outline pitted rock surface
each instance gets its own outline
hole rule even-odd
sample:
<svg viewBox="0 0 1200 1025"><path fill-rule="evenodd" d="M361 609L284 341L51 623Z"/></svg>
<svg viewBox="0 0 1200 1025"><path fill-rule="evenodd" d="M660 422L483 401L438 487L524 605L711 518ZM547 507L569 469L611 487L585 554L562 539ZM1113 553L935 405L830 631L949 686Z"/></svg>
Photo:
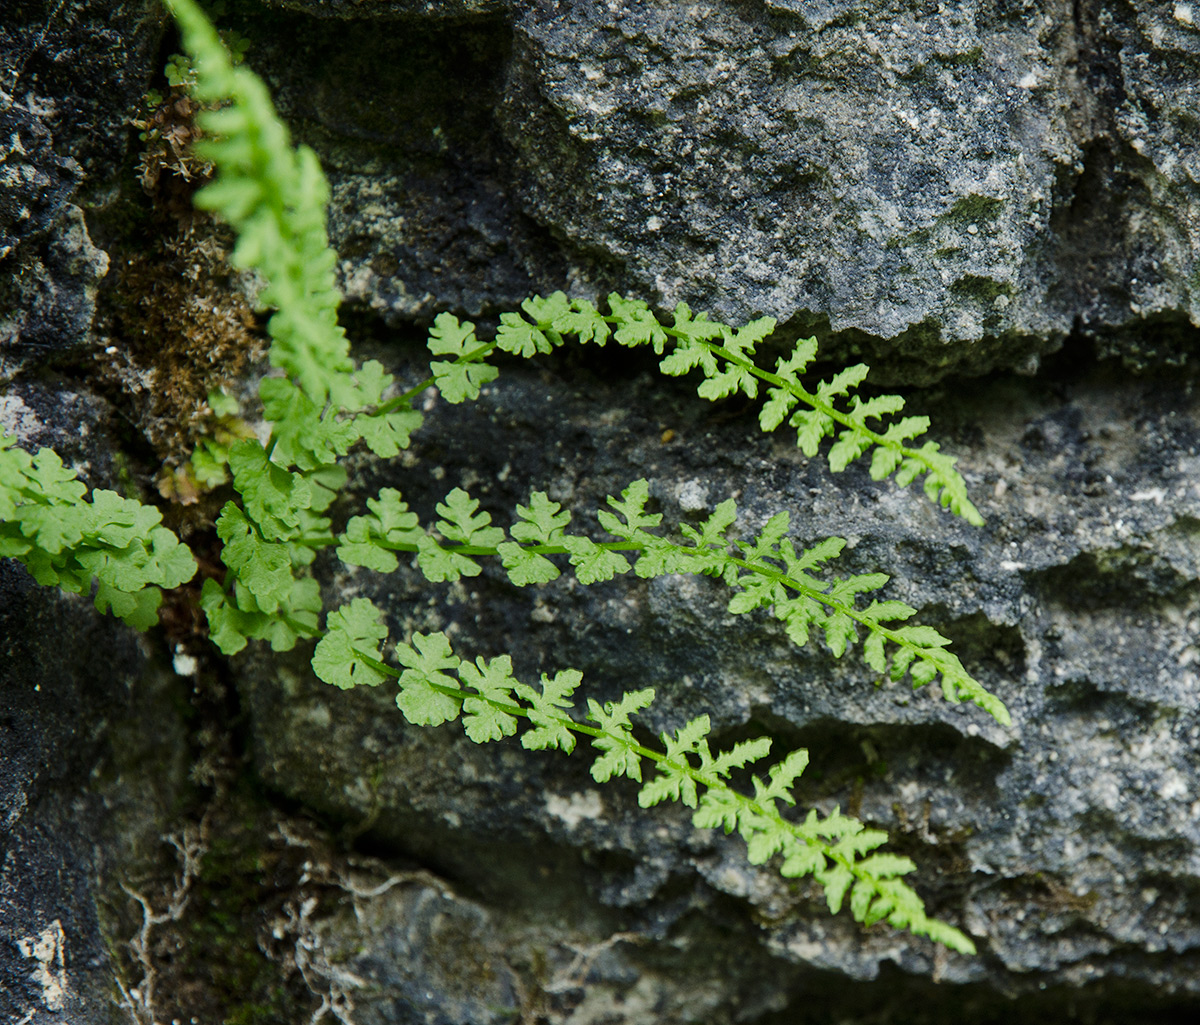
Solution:
<svg viewBox="0 0 1200 1025"><path fill-rule="evenodd" d="M575 852L579 884L619 911L621 928L677 943L720 899L731 898L754 923L760 950L806 971L833 970L863 981L887 978L890 970L1025 998L1108 985L1194 1001L1200 926L1191 903L1200 847L1197 779L1200 606L1200 410L1191 387L1125 383L1103 371L1050 388L1016 378L919 397L920 409L935 414L990 525L978 531L948 517L920 495L872 482L861 467L835 477L782 441L754 435L752 422L704 409L688 393L645 377L598 378L593 363L537 371L514 367L472 407L435 406L409 469L384 470L354 490L396 485L425 519L450 487L465 486L503 523L535 487L575 510L578 524L633 477L646 476L668 523L695 520L728 495L738 495L742 529L755 530L778 509L788 509L796 541L810 544L833 532L849 541L839 573L881 570L893 576L886 593L920 609L917 619L948 635L971 672L1008 702L1015 726L1005 730L976 710L894 682L880 686L856 654L836 661L815 642L798 651L771 619L727 615L722 585L704 578L623 579L584 589L565 579L527 594L493 574L432 589L408 571L387 579L339 568L333 581L341 600L366 593L388 610L394 636L445 628L462 658L510 652L523 679L570 665L584 671L586 693L603 701L644 685L659 692L646 724L655 734L707 711L724 741L770 732L780 754L796 744L810 748L813 768L800 785L802 800L854 809L921 865L915 884L936 911L975 935L981 957L948 956L885 928L861 932L846 915L830 918L814 892L747 864L739 841L692 830L681 808L637 809L634 788L592 783L584 760L469 743L454 727L417 730L402 725L389 693L341 694L278 662L258 660L244 676L261 776L290 797L351 822L366 821L379 839L491 894L534 887L541 849L548 865ZM784 974L774 995L783 1002L798 977ZM710 1021L733 1011L718 1002Z"/></svg>
<svg viewBox="0 0 1200 1025"><path fill-rule="evenodd" d="M1032 368L1073 332L1084 332L1135 367L1185 361L1195 348L1198 147L1194 66L1200 42L1189 4L954 4L931 10L898 0L886 4L751 2L573 4L543 0L460 22L407 20L384 34L354 5L319 10L359 15L334 35L323 19L279 18L246 26L287 113L330 164L335 196L331 222L349 299L398 323L449 308L476 314L519 302L530 281L594 296L615 287L669 309L681 300L736 323L767 313L796 333L829 335L831 356L862 354L892 379L929 382L949 372L979 374L994 368Z"/></svg>

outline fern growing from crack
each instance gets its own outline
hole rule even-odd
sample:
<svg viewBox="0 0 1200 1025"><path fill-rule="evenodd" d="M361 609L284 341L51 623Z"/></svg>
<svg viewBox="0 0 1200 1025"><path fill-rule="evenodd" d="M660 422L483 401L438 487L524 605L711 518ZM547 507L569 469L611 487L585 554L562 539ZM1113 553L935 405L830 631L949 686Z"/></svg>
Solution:
<svg viewBox="0 0 1200 1025"><path fill-rule="evenodd" d="M494 340L479 341L473 325L442 313L429 333L430 376L400 394L379 362L356 363L337 319L336 260L324 227L329 190L313 151L294 146L261 81L233 61L193 0L167 0L192 58L196 98L218 108L201 114L198 152L218 173L195 201L227 221L238 235L232 261L261 275L274 368L258 389L270 439L238 441L227 452L235 493L217 520L226 578L205 580L201 597L212 641L228 656L256 639L286 651L302 639L317 639L311 665L319 678L342 689L395 681L399 711L419 727L458 721L477 744L520 735L523 747L571 752L583 736L599 751L590 767L595 780L631 779L645 808L670 799L692 808L695 826L739 832L755 865L777 859L783 876L816 879L834 913L844 905L865 925L881 920L968 953L975 947L961 931L928 916L916 892L902 879L916 867L909 859L879 851L887 835L838 812L791 817L792 786L807 765L808 753L796 750L751 778L752 794L732 786L731 774L767 758L769 737L713 751L709 717L701 716L648 744L635 735L635 719L655 698L651 688L630 691L614 702L575 701L582 674L563 668L534 686L513 677L510 657L460 659L444 633L416 634L391 646L381 610L359 598L324 616L320 589L308 570L320 549L331 549L344 564L391 572L404 552L433 584L479 574L481 559L498 559L514 586L549 583L568 566L583 585L623 575L707 574L729 586L731 614L770 610L798 646L820 637L836 657L859 644L870 668L921 687L939 678L949 700L972 702L1007 725L1004 704L969 675L939 632L911 623L913 607L873 596L888 580L883 573L831 576L827 571L846 543L835 536L797 552L782 511L751 538L737 536L735 502L721 502L704 523L663 533L660 514L648 511L649 482L636 480L596 514L610 541L568 531L571 513L534 490L506 532L465 490L453 489L437 507L438 521L423 527L396 489L385 489L337 532L328 511L348 476L338 461L360 442L383 459L403 450L423 420L412 399L432 385L449 402L471 401L500 371L486 360L496 350L524 357L546 354L567 342L653 347L667 375L700 373L699 395L713 401L735 393L765 400L758 419L766 432L787 424L809 458L831 437L826 457L834 473L869 455L871 477L906 485L923 476L926 495L974 525L983 522L950 458L931 441L916 445L930 424L925 417L901 417L901 397L855 395L868 370L860 364L812 387L802 377L817 352L815 340L803 340L769 371L755 363L755 350L776 327L769 316L735 329L679 305L666 324L642 302L611 294L606 308L561 293L530 299L502 317ZM0 448L0 553L24 560L40 582L80 591L99 581L96 604L143 628L153 623L159 591L191 578L195 563L152 510L103 490L84 503L82 486L46 450L32 458L6 442Z"/></svg>

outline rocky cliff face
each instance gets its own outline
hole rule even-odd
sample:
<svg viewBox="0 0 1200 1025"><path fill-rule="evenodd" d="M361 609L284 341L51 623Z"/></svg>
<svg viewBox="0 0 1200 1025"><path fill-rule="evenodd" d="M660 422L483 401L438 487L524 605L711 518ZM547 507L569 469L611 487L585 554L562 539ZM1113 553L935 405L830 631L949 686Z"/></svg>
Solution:
<svg viewBox="0 0 1200 1025"><path fill-rule="evenodd" d="M653 685L655 731L707 711L727 741L766 732L813 752L801 799L852 808L921 866L914 883L935 912L972 933L982 953L970 959L826 913L817 893L750 866L733 838L693 831L682 812L638 809L633 791L596 783L570 759L404 726L388 693L339 693L314 681L303 656L256 651L225 665L199 646L181 598L165 631L144 642L4 570L0 758L0 1007L16 1021L295 1021L319 1011L352 1022L581 1022L1191 1020L1199 1003L1200 805L1200 402L1195 387L1199 33L1190 4L869 4L837 0L633 4L280 0L229 15L299 138L317 147L333 184L332 228L355 337L402 378L421 378L409 331L444 308L485 321L531 292L628 293L667 309L680 300L734 322L770 313L788 336L817 331L829 356L870 361L882 379L922 385L910 397L960 463L988 525L975 531L857 468L840 475L756 431L752 410L701 403L686 385L613 351L508 368L477 404L433 406L413 452L389 467L356 466L344 512L382 486L397 486L425 519L450 487L465 486L501 521L537 487L587 521L605 496L644 476L667 519L688 521L737 494L746 532L787 508L797 542L845 536L847 569L891 574L888 596L913 604L1014 712L1010 731L929 692L876 683L862 663L792 646L771 620L727 616L720 586L704 577L518 591L496 575L432 588L407 569L387 579L320 566L328 604L366 593L388 609L394 635L447 628L462 655L511 653L523 676L575 665L596 698ZM0 374L0 424L29 445L54 444L102 485L120 478L152 487L148 448L126 428L146 396L97 395L94 355L135 345L112 314L132 278L104 271L158 230L132 177L137 134L124 128L157 68L162 18L135 2L29 0L0 16Z"/></svg>

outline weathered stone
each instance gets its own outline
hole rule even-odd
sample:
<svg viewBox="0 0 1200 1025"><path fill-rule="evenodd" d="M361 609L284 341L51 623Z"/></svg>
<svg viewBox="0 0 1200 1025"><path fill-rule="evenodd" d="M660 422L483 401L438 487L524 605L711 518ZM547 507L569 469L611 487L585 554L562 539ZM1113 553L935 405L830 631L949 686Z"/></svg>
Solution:
<svg viewBox="0 0 1200 1025"><path fill-rule="evenodd" d="M886 928L862 932L845 915L830 919L814 892L747 865L740 841L693 831L681 809L638 810L633 787L598 786L587 777L586 759L522 752L513 743L475 747L453 727L419 730L403 726L387 692L344 694L313 682L302 662L259 661L242 672L260 774L272 787L327 814L369 827L373 837L500 901L505 892L534 893L541 873L598 896L619 915L615 928L684 946L722 893L756 923L759 952L796 967L763 991L782 1006L819 968L870 981L890 964L944 984L922 996L933 1022L967 993L945 983L975 984L1034 1003L1045 989L1064 1001L1141 985L1148 1001L1194 1000L1200 924L1189 901L1200 845L1195 808L1200 597L1200 409L1190 388L1119 384L1099 373L1053 387L1008 379L964 393L924 394L918 405L936 415L991 526L976 531L857 468L835 477L782 441L755 437L744 420L719 420L692 396L648 378L599 376L577 363L566 373L510 369L474 406L435 406L407 470L381 470L354 493L397 485L424 519L451 486L466 486L500 522L536 487L574 510L579 523L634 476L646 476L668 523L692 519L737 493L745 531L784 507L799 543L836 533L849 541L840 572L883 570L894 577L887 590L951 638L969 668L1010 705L1016 725L1007 731L977 711L892 682L879 687L856 654L835 662L814 643L798 651L771 620L727 615L722 586L703 578L628 579L584 589L565 579L529 594L494 574L433 589L409 570L382 581L365 571L335 577L340 600L365 592L387 608L395 636L447 628L462 658L511 652L523 678L570 665L584 670L587 694L603 701L642 685L659 692L646 724L654 733L708 712L725 740L769 732L780 749L806 745L814 758L802 801L850 808L893 833L895 847L919 862L916 884L935 910L977 936L982 958L949 957ZM673 977L703 983L703 963L684 958ZM705 1020L731 1020L732 1002L715 1002ZM621 954L644 972L640 947Z"/></svg>
<svg viewBox="0 0 1200 1025"><path fill-rule="evenodd" d="M267 6L294 10L322 18L397 18L402 17L457 18L476 15L492 15L506 11L511 7L511 0L264 0Z"/></svg>
<svg viewBox="0 0 1200 1025"><path fill-rule="evenodd" d="M51 5L40 0L14 0L6 5L0 31L0 379L9 377L26 365L55 357L91 341L97 286L108 270L108 255L93 243L81 208L112 201L129 140L129 122L139 109L159 34L140 0L75 0Z"/></svg>
<svg viewBox="0 0 1200 1025"><path fill-rule="evenodd" d="M145 699L156 686L135 632L98 614L88 599L38 587L24 568L0 559L0 834L0 1017L13 1023L103 1025L113 1020L114 975L97 908L97 880L102 878L121 900L120 883L156 861L158 839L188 772L186 745L179 742L175 696ZM114 483L113 447L104 430L111 412L100 400L63 388L21 382L0 397L0 434L14 434L27 449L50 446L100 484ZM101 772L102 765L155 767L142 777L113 779ZM113 752L111 722L117 721L122 750Z"/></svg>
<svg viewBox="0 0 1200 1025"><path fill-rule="evenodd" d="M399 485L427 522L450 486L468 486L501 521L537 487L587 521L603 497L644 474L668 520L691 520L735 492L748 530L787 507L798 541L847 536L846 569L890 572L889 594L914 604L1014 711L1013 731L899 683L877 687L861 661L793 647L770 619L728 616L719 584L689 577L517 592L492 570L465 584L432 589L407 568L388 581L322 564L329 601L369 593L388 608L395 637L446 627L462 655L512 653L521 676L576 664L599 699L653 684L652 732L707 712L725 742L764 732L813 753L801 803L844 806L890 831L931 910L973 933L983 956L968 960L826 911L820 893L749 865L737 839L693 831L682 808L637 809L633 786L595 784L583 758L470 745L457 731L405 728L387 691L343 694L314 682L304 657L255 653L231 666L246 714L190 736L183 710L199 699L86 601L43 594L9 566L0 581L0 709L0 1012L18 1022L109 1021L116 973L136 983L137 890L159 914L178 898L168 832L215 829L186 916L153 931L160 1004L215 1020L290 1020L355 1004L356 1021L713 1022L791 1020L946 1022L1004 1020L1192 1018L1198 1005L1196 692L1200 614L1200 412L1187 381L1110 379L1080 347L1039 377L917 394L962 463L990 526L976 532L856 468L835 478L728 407L715 410L619 356L511 369L478 405L433 408L422 442L398 465L358 475L342 513L383 484ZM1195 348L1197 42L1190 4L871 5L845 0L616 4L275 0L230 12L300 137L319 148L334 185L332 225L354 328L407 327L445 308L485 316L558 286L589 296L616 286L667 308L680 299L736 321L765 312L910 382L1013 366L1028 371L1073 333L1135 367L1185 363ZM15 0L0 25L0 340L0 377L26 375L0 399L0 425L110 484L117 473L111 409L37 366L89 340L108 247L137 238L114 199L162 25L139 0ZM254 779L212 764L245 738ZM187 773L221 790L205 813Z"/></svg>
<svg viewBox="0 0 1200 1025"><path fill-rule="evenodd" d="M795 333L831 334L830 354L862 353L894 380L929 381L950 372L1029 367L1079 330L1136 367L1183 361L1195 346L1198 153L1192 68L1200 39L1184 4L955 4L931 12L909 2L731 3L566 4L548 1L514 7L508 17L448 26L411 21L388 33L356 20L333 36L321 21L249 23L257 64L281 89L284 110L330 164L335 194L331 220L349 299L399 322L452 307L472 314L512 305L528 282L590 295L615 286L669 309L682 300L734 322L769 313Z"/></svg>

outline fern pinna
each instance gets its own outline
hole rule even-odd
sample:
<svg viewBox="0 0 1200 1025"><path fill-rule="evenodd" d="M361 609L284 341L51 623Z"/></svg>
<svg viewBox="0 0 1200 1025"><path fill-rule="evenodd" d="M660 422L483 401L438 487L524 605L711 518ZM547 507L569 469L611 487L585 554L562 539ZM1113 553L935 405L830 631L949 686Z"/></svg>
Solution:
<svg viewBox="0 0 1200 1025"><path fill-rule="evenodd" d="M916 443L929 426L925 417L901 417L901 397L855 395L868 370L856 365L814 385L804 383L817 343L806 339L768 370L756 363L755 350L776 327L771 317L734 329L679 305L665 323L643 302L611 294L605 307L560 293L525 300L519 312L505 313L492 340L479 340L472 325L443 312L429 331L430 376L401 392L379 362L356 363L337 319L336 258L324 230L328 187L313 151L293 145L260 80L233 62L194 0L167 0L193 64L195 96L215 109L202 115L198 154L216 167L216 179L195 200L231 224L238 238L232 261L262 278L275 375L262 379L258 392L271 437L237 442L227 452L234 493L217 520L226 577L205 580L201 600L213 642L228 655L259 639L285 651L302 639L317 639L311 665L319 678L340 688L393 684L400 713L420 727L458 721L476 744L519 735L524 748L570 751L585 737L596 751L590 772L598 782L627 776L645 807L670 799L692 807L695 826L739 832L755 865L776 859L784 877L812 877L823 887L831 912L847 903L854 918L867 924L883 920L967 953L975 947L962 931L927 916L919 897L903 878L915 868L910 859L878 851L888 837L841 813L792 815L792 786L809 761L802 749L768 765L769 737L714 749L709 718L701 715L650 743L635 733L636 717L655 699L652 689L630 691L614 702L578 701L581 673L570 668L543 675L536 684L514 678L509 656L463 658L442 632L389 641L384 612L363 598L322 615L322 598L309 569L319 550L330 549L345 564L389 573L403 552L432 583L478 575L481 559L497 559L515 586L543 585L568 570L584 585L622 575L709 574L729 585L732 614L768 609L798 646L821 639L836 657L858 644L869 667L918 687L938 679L949 701L971 701L1007 725L1004 704L969 675L938 631L910 623L914 608L874 596L888 579L879 572L838 577L829 570L846 543L834 537L799 552L788 535L788 514L780 511L753 537L740 536L733 499L720 503L702 524L664 527L661 514L648 511L649 484L635 480L596 514L608 541L570 530L571 513L535 490L505 530L462 488L447 493L432 524L422 524L396 489L385 488L337 530L328 512L347 477L338 460L360 442L383 459L397 455L423 420L413 399L431 385L450 403L472 400L499 372L487 359L495 350L526 357L545 354L568 342L653 348L666 375L699 374L698 394L712 401L736 393L763 400L759 421L766 432L787 424L809 457L830 437L826 458L835 473L867 455L872 478L894 477L902 487L923 476L926 495L973 524L982 522L953 463L934 442ZM124 559L141 567L129 586L172 586L191 575L190 558L142 513L150 543L110 556L126 537L113 525L72 529L60 544L85 570L46 571L38 487L67 488L61 508L80 508L82 492L57 480L49 459L0 450L0 552L25 560L44 581L82 589L89 566L102 583L96 604L127 614L102 566ZM152 597L126 616L142 627L153 621ZM750 769L750 791L732 786L731 775ZM114 505L99 491L89 509ZM104 559L87 553L106 544Z"/></svg>

